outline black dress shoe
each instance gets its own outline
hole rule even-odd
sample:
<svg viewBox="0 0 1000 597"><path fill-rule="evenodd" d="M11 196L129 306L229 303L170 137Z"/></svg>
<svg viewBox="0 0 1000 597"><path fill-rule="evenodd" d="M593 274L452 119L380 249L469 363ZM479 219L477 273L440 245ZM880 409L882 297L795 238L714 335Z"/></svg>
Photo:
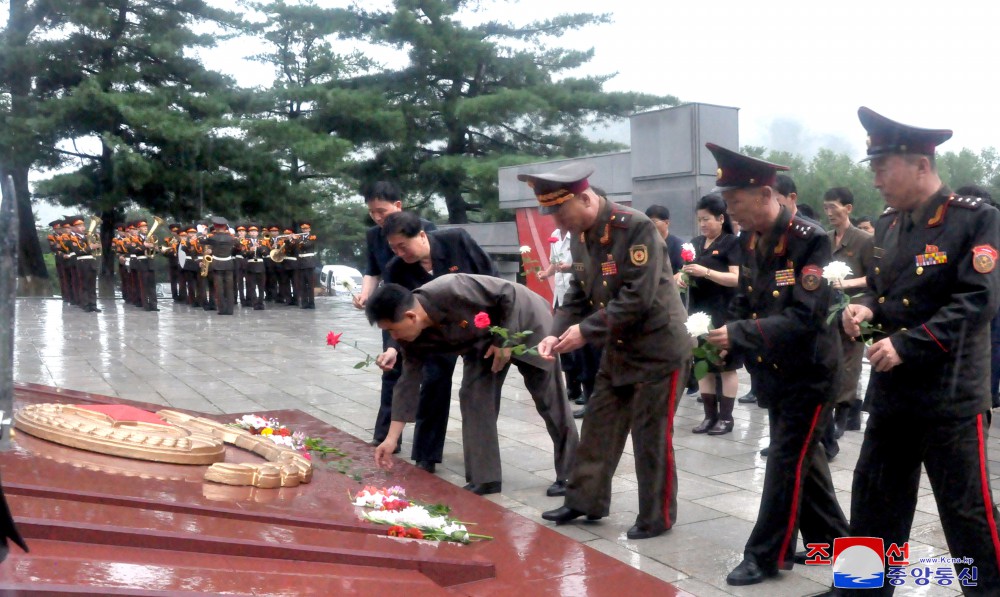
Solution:
<svg viewBox="0 0 1000 597"><path fill-rule="evenodd" d="M415 466L420 469L430 473L435 473L435 463L431 461L417 461Z"/></svg>
<svg viewBox="0 0 1000 597"><path fill-rule="evenodd" d="M587 409L585 405L584 407L574 411L573 414L573 418L576 419L580 419L584 418Z"/></svg>
<svg viewBox="0 0 1000 597"><path fill-rule="evenodd" d="M477 495L487 495L501 492L501 481L495 481L480 484L474 483L469 483L463 487L465 489Z"/></svg>
<svg viewBox="0 0 1000 597"><path fill-rule="evenodd" d="M663 528L655 529L649 529L643 528L636 524L631 527L627 532L627 538L631 540L639 540L652 538L660 535L667 531Z"/></svg>
<svg viewBox="0 0 1000 597"><path fill-rule="evenodd" d="M745 394L737 399L738 402L746 404L749 403L753 403L757 401L757 396L751 391Z"/></svg>
<svg viewBox="0 0 1000 597"><path fill-rule="evenodd" d="M797 551L794 553L793 560L795 564L805 565L808 558L808 552L804 550L802 551Z"/></svg>
<svg viewBox="0 0 1000 597"><path fill-rule="evenodd" d="M760 568L757 563L750 560L743 560L734 570L730 572L726 579L727 584L735 586L743 586L757 584L769 578L777 575L777 570L769 571L765 571Z"/></svg>
<svg viewBox="0 0 1000 597"><path fill-rule="evenodd" d="M720 418L711 429L707 431L707 435L723 435L732 432L734 425L734 420L725 420Z"/></svg>
<svg viewBox="0 0 1000 597"><path fill-rule="evenodd" d="M542 513L542 518L546 520L554 522L557 524L563 524L571 521L584 515L584 512L563 505L562 507ZM588 519L594 520L597 518L592 518L588 515Z"/></svg>
<svg viewBox="0 0 1000 597"><path fill-rule="evenodd" d="M556 481L547 488L546 493L547 497L563 496L566 494L567 482L565 481Z"/></svg>
<svg viewBox="0 0 1000 597"><path fill-rule="evenodd" d="M574 398L571 399L571 402L578 405L585 405L587 399L583 396L581 394L581 396Z"/></svg>
<svg viewBox="0 0 1000 597"><path fill-rule="evenodd" d="M760 455L764 457L767 457L769 453L770 447L771 446L768 446L760 450Z"/></svg>
<svg viewBox="0 0 1000 597"><path fill-rule="evenodd" d="M712 418L706 418L696 427L692 429L692 433L698 434L702 434L706 433L716 425L716 419Z"/></svg>

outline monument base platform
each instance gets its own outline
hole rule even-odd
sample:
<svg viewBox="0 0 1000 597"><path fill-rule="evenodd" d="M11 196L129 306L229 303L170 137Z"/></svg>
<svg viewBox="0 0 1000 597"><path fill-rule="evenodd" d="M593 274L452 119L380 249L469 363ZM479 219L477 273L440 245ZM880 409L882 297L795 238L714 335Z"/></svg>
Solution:
<svg viewBox="0 0 1000 597"><path fill-rule="evenodd" d="M317 459L312 482L295 487L267 489L221 485L203 481L204 466L164 464L112 457L67 447L15 432L11 450L0 455L3 486L18 526L31 551L27 555L14 546L8 559L0 565L0 591L29 595L299 595L402 594L412 597L427 595L687 595L673 586L401 461L389 472L375 468L370 445L298 410L257 412L342 450L350 460L334 468ZM365 485L405 487L409 499L450 505L454 518L476 523L469 531L495 538L466 545L387 537L385 527L362 520L349 498ZM14 406L50 402L73 404L129 404L155 412L160 406L36 385L17 385ZM229 447L226 462L249 462L259 457ZM227 423L237 417L194 414Z"/></svg>

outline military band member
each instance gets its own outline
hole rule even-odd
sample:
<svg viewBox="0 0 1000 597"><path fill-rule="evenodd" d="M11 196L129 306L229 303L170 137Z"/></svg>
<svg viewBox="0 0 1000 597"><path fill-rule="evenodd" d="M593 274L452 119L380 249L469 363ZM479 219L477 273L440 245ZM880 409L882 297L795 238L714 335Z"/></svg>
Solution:
<svg viewBox="0 0 1000 597"><path fill-rule="evenodd" d="M139 241L136 245L133 260L139 279L140 298L139 304L145 311L158 311L157 303L156 280L153 260L156 254L156 247L148 238L149 227L145 220L140 220L137 225L138 231L137 237Z"/></svg>
<svg viewBox="0 0 1000 597"><path fill-rule="evenodd" d="M238 300L242 307L250 306L246 295L245 272L245 257L242 250L243 246L243 242L246 238L247 229L245 225L241 224L236 227L237 250L234 255L234 272L233 276L234 294L234 301Z"/></svg>
<svg viewBox="0 0 1000 597"><path fill-rule="evenodd" d="M235 268L234 259L234 253L238 240L230 233L227 220L220 217L212 217L213 230L205 241L206 247L206 254L212 257L209 267L209 275L212 279L219 315L232 315L234 310L234 297L232 280Z"/></svg>
<svg viewBox="0 0 1000 597"><path fill-rule="evenodd" d="M733 218L741 223L743 258L737 288L726 324L709 332L708 342L742 360L757 381L760 395L769 397L770 445L758 518L744 549L744 560L726 577L729 585L755 584L792 567L800 525L805 543L832 543L834 538L846 536L847 523L835 496L826 455L819 442L836 394L840 360L840 343L836 329L826 323L833 290L821 275L830 258L830 240L822 228L796 216L778 202L774 188L778 171L789 168L745 156L708 142L718 164L717 185Z"/></svg>
<svg viewBox="0 0 1000 597"><path fill-rule="evenodd" d="M282 260L276 263L276 269L278 276L278 302L291 306L297 306L299 297L295 294L294 279L294 273L298 266L297 261L296 245L292 238L293 232L291 228L285 228L281 234L282 238L276 240L276 245L283 256Z"/></svg>
<svg viewBox="0 0 1000 597"><path fill-rule="evenodd" d="M254 310L264 310L265 279L265 257L269 251L268 246L259 237L259 226L251 224L248 230L248 238L244 239L243 246L243 252L246 260L247 298Z"/></svg>
<svg viewBox="0 0 1000 597"><path fill-rule="evenodd" d="M539 412L551 409L552 419L546 418L546 425L554 444L556 479L563 479L572 467L576 432L557 362L532 354L512 355L510 348L501 348L502 341L476 320L477 315L487 314L491 323L514 332L531 331L534 337L541 337L551 326L551 314L547 301L526 287L491 276L449 274L430 281L412 292L396 284L384 284L366 302L365 313L370 322L389 332L401 347L403 372L393 392L392 421L387 437L376 449L376 464L389 468L405 423L414 420L419 401L418 394L425 356L437 354L462 355L464 362L460 399L463 404L463 442L470 481L464 488L479 495L498 493L502 490L500 452L497 438L495 400L512 362L519 370Z"/></svg>
<svg viewBox="0 0 1000 597"><path fill-rule="evenodd" d="M279 265L271 259L270 252L277 248L276 238L280 233L280 228L276 225L272 224L267 227L268 238L261 239L268 251L264 258L265 268L265 300L269 302L283 302L278 293L278 273Z"/></svg>
<svg viewBox="0 0 1000 597"><path fill-rule="evenodd" d="M177 254L178 235L181 229L180 225L176 223L172 223L167 226L171 233L165 240L163 246L159 251L165 256L167 263L167 270L171 291L171 296L174 302L183 302L184 299L181 294L182 286L180 282L180 275Z"/></svg>
<svg viewBox="0 0 1000 597"><path fill-rule="evenodd" d="M86 312L101 312L96 303L96 290L97 262L93 253L101 248L99 244L90 242L86 235L84 218L80 215L71 219L72 237L74 244L73 251L76 256L76 267L79 301L79 306Z"/></svg>
<svg viewBox="0 0 1000 597"><path fill-rule="evenodd" d="M319 262L316 256L316 237L311 230L311 223L302 221L299 226L301 236L293 239L296 248L297 260L297 268L294 272L294 278L295 294L302 309L315 309L315 302L314 297L316 281L316 268Z"/></svg>
<svg viewBox="0 0 1000 597"><path fill-rule="evenodd" d="M663 241L652 222L637 210L614 204L594 191L587 182L594 168L581 164L569 164L551 172L518 176L531 186L539 202L541 213L553 215L559 229L572 232L571 249L574 278L556 313L551 334L539 343L539 354L547 358L578 349L586 343L605 347L583 425L577 459L568 483L564 507L542 513L543 518L562 524L584 515L594 520L609 515L612 478L631 430L639 489L639 513L634 525L626 532L629 539L644 539L662 534L676 522L677 477L672 440L677 391L685 385L691 348L684 324L686 316L663 246Z"/></svg>
<svg viewBox="0 0 1000 597"><path fill-rule="evenodd" d="M951 130L932 130L903 125L862 106L857 114L868 135L868 153L876 187L889 207L876 222L874 258L863 297L843 311L844 331L857 338L863 321L881 328L867 354L872 369L865 402L869 417L852 487L851 535L882 538L884 546L903 546L909 539L923 465L929 479L945 535L958 574L971 574L969 562L978 570L977 586L962 586L964 594L996 595L1000 584L1000 537L997 530L998 512L993 500L986 442L991 421L990 362L990 321L1000 305L1000 273L996 269L1000 239L1000 213L980 198L954 195L942 182L935 163L935 147L952 137ZM894 588L887 582L882 590L864 590L864 594L891 594Z"/></svg>
<svg viewBox="0 0 1000 597"><path fill-rule="evenodd" d="M182 277L185 282L188 304L196 308L202 308L207 300L205 293L205 282L206 278L200 275L201 269L201 261L204 249L199 240L197 227L192 225L186 229L183 244L186 260L182 268Z"/></svg>
<svg viewBox="0 0 1000 597"><path fill-rule="evenodd" d="M48 244L53 257L59 283L61 297L63 302L71 302L72 299L68 287L64 261L66 252L63 247L60 237L62 233L62 220L54 220L48 224L52 228L52 232L47 235Z"/></svg>

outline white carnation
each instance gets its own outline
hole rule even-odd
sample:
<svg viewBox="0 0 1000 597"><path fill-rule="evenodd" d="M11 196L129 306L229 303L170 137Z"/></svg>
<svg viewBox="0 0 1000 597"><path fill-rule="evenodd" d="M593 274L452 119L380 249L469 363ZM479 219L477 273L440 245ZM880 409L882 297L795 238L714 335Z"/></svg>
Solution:
<svg viewBox="0 0 1000 597"><path fill-rule="evenodd" d="M844 261L832 261L823 270L823 277L831 283L842 282L853 273L850 267Z"/></svg>
<svg viewBox="0 0 1000 597"><path fill-rule="evenodd" d="M703 312L698 312L688 316L685 326L689 334L695 338L708 334L711 329L711 317L707 314Z"/></svg>
<svg viewBox="0 0 1000 597"><path fill-rule="evenodd" d="M532 249L531 248L531 247L527 245L522 245L519 250L521 254L523 254L530 253Z"/></svg>
<svg viewBox="0 0 1000 597"><path fill-rule="evenodd" d="M693 244L689 242L686 242L681 245L682 251L690 251L691 253L695 253L695 248Z"/></svg>

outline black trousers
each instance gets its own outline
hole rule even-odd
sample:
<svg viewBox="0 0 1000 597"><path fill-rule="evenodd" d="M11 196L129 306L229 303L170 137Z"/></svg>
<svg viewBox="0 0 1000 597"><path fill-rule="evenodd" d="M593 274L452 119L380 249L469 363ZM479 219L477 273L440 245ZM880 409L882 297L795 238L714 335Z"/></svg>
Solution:
<svg viewBox="0 0 1000 597"><path fill-rule="evenodd" d="M78 256L76 266L79 306L86 308L96 308L96 289L97 263L94 258L79 258Z"/></svg>
<svg viewBox="0 0 1000 597"><path fill-rule="evenodd" d="M821 542L832 543L834 538L847 536L848 524L836 498L825 451L819 441L833 405L805 404L798 396L788 395L769 404L770 450L766 463L764 485L757 521L745 546L744 558L754 560L764 571L791 570L800 528L805 543Z"/></svg>
<svg viewBox="0 0 1000 597"><path fill-rule="evenodd" d="M314 296L315 288L315 269L311 267L294 270L293 280L294 284L294 294L301 308L315 308Z"/></svg>
<svg viewBox="0 0 1000 597"><path fill-rule="evenodd" d="M263 309L265 288L264 283L265 272L257 272L247 271L246 275L247 289L246 287L247 301L255 308Z"/></svg>
<svg viewBox="0 0 1000 597"><path fill-rule="evenodd" d="M153 310L157 309L157 301L155 275L155 271L150 264L143 264L139 274L141 294L140 299L142 305L145 310Z"/></svg>
<svg viewBox="0 0 1000 597"><path fill-rule="evenodd" d="M220 314L233 314L235 301L234 297L233 278L233 270L226 270L220 271L216 270L211 272L214 282L214 287L215 299L217 303L217 312Z"/></svg>
<svg viewBox="0 0 1000 597"><path fill-rule="evenodd" d="M997 595L1000 590L1000 539L997 526L1000 515L992 499L986 447L991 414L987 411L976 416L954 419L880 416L870 415L855 472L852 490L851 531L852 536L882 537L886 549L893 543L901 545L909 539L916 505L921 466L927 471L951 556L955 558L971 558L978 571L978 587L961 587L966 595ZM892 595L894 588L887 583L882 589L855 591L860 595ZM958 572L969 565L956 563L955 567Z"/></svg>
<svg viewBox="0 0 1000 597"><path fill-rule="evenodd" d="M458 357L450 355L432 355L425 360L418 408L415 420L414 436L411 457L414 461L442 462L442 458L450 411L452 380Z"/></svg>
<svg viewBox="0 0 1000 597"><path fill-rule="evenodd" d="M393 390L401 374L402 364L402 359L397 357L396 366L391 371L383 371L381 382L380 404L373 433L373 440L377 445L386 439L391 422L391 411ZM390 339L389 332L383 331L383 351L387 348Z"/></svg>

